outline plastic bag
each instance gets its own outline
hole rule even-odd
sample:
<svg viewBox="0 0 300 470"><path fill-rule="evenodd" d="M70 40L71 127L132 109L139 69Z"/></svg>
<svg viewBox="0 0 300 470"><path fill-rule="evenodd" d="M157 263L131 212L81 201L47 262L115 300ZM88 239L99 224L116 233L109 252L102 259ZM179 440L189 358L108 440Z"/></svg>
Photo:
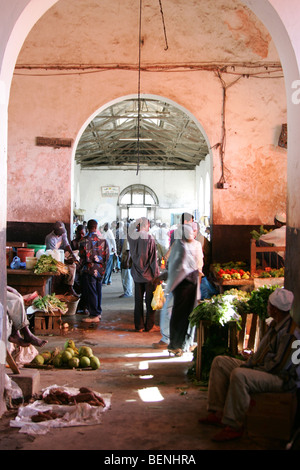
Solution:
<svg viewBox="0 0 300 470"><path fill-rule="evenodd" d="M153 297L152 299L151 306L153 310L160 310L163 306L165 302L165 298L163 289L161 284L159 284L153 293Z"/></svg>
<svg viewBox="0 0 300 470"><path fill-rule="evenodd" d="M12 269L16 269L25 268L26 266L26 262L21 262L20 258L17 256L15 256L12 261L10 265L11 270Z"/></svg>
<svg viewBox="0 0 300 470"><path fill-rule="evenodd" d="M17 256L15 256L12 261L10 265L10 268L13 269L19 269L21 265L21 261L19 257Z"/></svg>
<svg viewBox="0 0 300 470"><path fill-rule="evenodd" d="M20 388L18 384L11 379L6 373L5 376L5 384L4 388L6 400L7 400L9 405L24 403L24 398L22 389Z"/></svg>

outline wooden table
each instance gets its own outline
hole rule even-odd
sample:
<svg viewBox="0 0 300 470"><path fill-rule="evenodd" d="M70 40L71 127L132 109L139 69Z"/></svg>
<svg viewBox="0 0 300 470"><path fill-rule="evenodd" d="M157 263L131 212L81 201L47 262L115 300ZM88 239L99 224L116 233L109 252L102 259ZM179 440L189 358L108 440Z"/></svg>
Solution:
<svg viewBox="0 0 300 470"><path fill-rule="evenodd" d="M254 281L252 277L249 277L249 279L224 279L219 276L213 267L211 267L210 270L212 274L213 278L213 282L217 287L219 290L220 294L223 294L225 290L224 287L231 288L235 289L236 288L247 286L250 290L253 290L254 286Z"/></svg>
<svg viewBox="0 0 300 470"><path fill-rule="evenodd" d="M252 291L254 287L254 282L253 278L247 279L238 279L224 280L220 278L215 277L214 282L215 285L219 287L220 294L224 294L224 287L233 288L238 288L244 286L248 286Z"/></svg>
<svg viewBox="0 0 300 470"><path fill-rule="evenodd" d="M34 274L33 270L21 269L13 269L7 268L7 285L12 287L18 291L22 295L28 294L37 291L39 295L43 296L51 294L52 288L52 278L56 274L52 273Z"/></svg>

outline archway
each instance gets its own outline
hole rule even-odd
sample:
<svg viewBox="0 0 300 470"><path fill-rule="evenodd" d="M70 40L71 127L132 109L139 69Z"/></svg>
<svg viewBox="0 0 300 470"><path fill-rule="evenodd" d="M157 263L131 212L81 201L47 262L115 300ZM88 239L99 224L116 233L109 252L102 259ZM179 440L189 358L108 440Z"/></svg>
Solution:
<svg viewBox="0 0 300 470"><path fill-rule="evenodd" d="M118 205L117 195L123 195L128 186L149 186L146 181L153 181L151 188L157 199L156 203L144 204L148 209L139 208L139 212L144 211L150 219L157 217L169 225L173 224L174 215L186 209L176 202L183 190L178 183L180 175L192 174L190 184L190 213L203 215L199 208L198 186L201 178L207 182L207 171L210 179L209 189L212 185L212 163L211 146L203 127L188 109L161 95L141 95L140 136L140 149L137 153L137 96L133 95L121 97L108 103L93 113L79 130L73 149L73 181L72 186L76 204L76 210L84 208L87 219L91 215L96 218L109 217L113 220L130 216L133 212L132 202L130 209L128 204ZM99 185L103 193L104 173L106 183L114 192L106 193L105 201L99 194ZM211 219L211 207L206 206L208 219ZM171 193L172 183L176 184L176 191ZM168 198L162 193L169 192ZM143 170L138 175L137 168ZM169 169L174 172L170 177Z"/></svg>

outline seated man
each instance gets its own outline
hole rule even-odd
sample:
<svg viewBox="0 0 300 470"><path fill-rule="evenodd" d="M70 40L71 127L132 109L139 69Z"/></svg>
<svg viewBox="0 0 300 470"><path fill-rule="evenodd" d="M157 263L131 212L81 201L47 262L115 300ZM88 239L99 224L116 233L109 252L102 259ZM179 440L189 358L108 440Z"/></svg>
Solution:
<svg viewBox="0 0 300 470"><path fill-rule="evenodd" d="M8 341L22 347L27 347L30 345L40 347L44 346L47 342L46 340L42 340L33 335L29 328L29 322L26 314L24 302L22 295L17 291L11 287L7 286L7 312L9 320L9 324L11 331L8 337Z"/></svg>
<svg viewBox="0 0 300 470"><path fill-rule="evenodd" d="M274 220L275 229L270 231L267 233L260 236L259 240L257 240L256 245L261 247L272 246L286 246L286 214L276 214ZM284 267L285 253L283 252L273 252L269 253L260 253L257 255L262 257L262 258L269 267L277 269Z"/></svg>
<svg viewBox="0 0 300 470"><path fill-rule="evenodd" d="M211 367L208 391L208 409L211 413L206 417L198 421L202 424L211 424L219 426L225 425L219 433L214 436L213 441L226 441L242 437L244 421L250 404L250 394L268 392L280 392L293 390L300 386L300 366L292 363L293 342L300 337L299 330L289 313L294 299L293 293L283 288L278 288L269 296L268 309L268 314L273 320L258 349L247 362L232 357L222 356L217 356L214 360Z"/></svg>

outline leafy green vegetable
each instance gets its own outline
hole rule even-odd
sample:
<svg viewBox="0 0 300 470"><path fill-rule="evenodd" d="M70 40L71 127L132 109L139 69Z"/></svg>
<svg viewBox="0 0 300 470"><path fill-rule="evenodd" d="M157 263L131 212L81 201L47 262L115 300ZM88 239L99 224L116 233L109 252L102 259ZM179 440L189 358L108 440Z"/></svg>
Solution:
<svg viewBox="0 0 300 470"><path fill-rule="evenodd" d="M257 289L252 291L250 298L248 302L248 307L250 312L258 315L263 320L268 317L267 310L268 300L270 295L274 290L281 286L276 285L272 286L263 286Z"/></svg>
<svg viewBox="0 0 300 470"><path fill-rule="evenodd" d="M40 274L48 272L50 273L51 272L55 273L58 271L57 262L51 255L42 255L38 260L35 266L34 271L35 274Z"/></svg>
<svg viewBox="0 0 300 470"><path fill-rule="evenodd" d="M240 316L244 313L253 313L258 315L262 319L267 319L267 307L269 295L278 287L278 285L272 286L263 286L255 290L250 293L236 289L232 289L227 291L223 294L216 295L209 299L200 302L195 308L190 315L190 322L193 327L199 325L200 320L207 320L214 324L218 324L223 326L229 322L235 321L239 327L240 321Z"/></svg>
<svg viewBox="0 0 300 470"><path fill-rule="evenodd" d="M50 313L50 314L58 310L62 312L60 313L66 313L67 309L67 305L64 301L63 303L59 298L57 298L55 294L51 294L43 297L40 296L33 300L33 306L37 309L46 313Z"/></svg>
<svg viewBox="0 0 300 470"><path fill-rule="evenodd" d="M247 302L250 297L250 293L236 289L229 289L226 293L213 296L212 298L201 301L195 308L190 316L190 322L192 326L198 325L200 320L208 320L213 323L224 325L231 321L236 321L238 326L241 318L240 316L242 312L247 310Z"/></svg>
<svg viewBox="0 0 300 470"><path fill-rule="evenodd" d="M259 231L255 230L251 231L250 233L251 237L255 239L256 240L258 240L261 236L262 235L268 233L268 229L267 231L263 226L264 225L261 225Z"/></svg>

